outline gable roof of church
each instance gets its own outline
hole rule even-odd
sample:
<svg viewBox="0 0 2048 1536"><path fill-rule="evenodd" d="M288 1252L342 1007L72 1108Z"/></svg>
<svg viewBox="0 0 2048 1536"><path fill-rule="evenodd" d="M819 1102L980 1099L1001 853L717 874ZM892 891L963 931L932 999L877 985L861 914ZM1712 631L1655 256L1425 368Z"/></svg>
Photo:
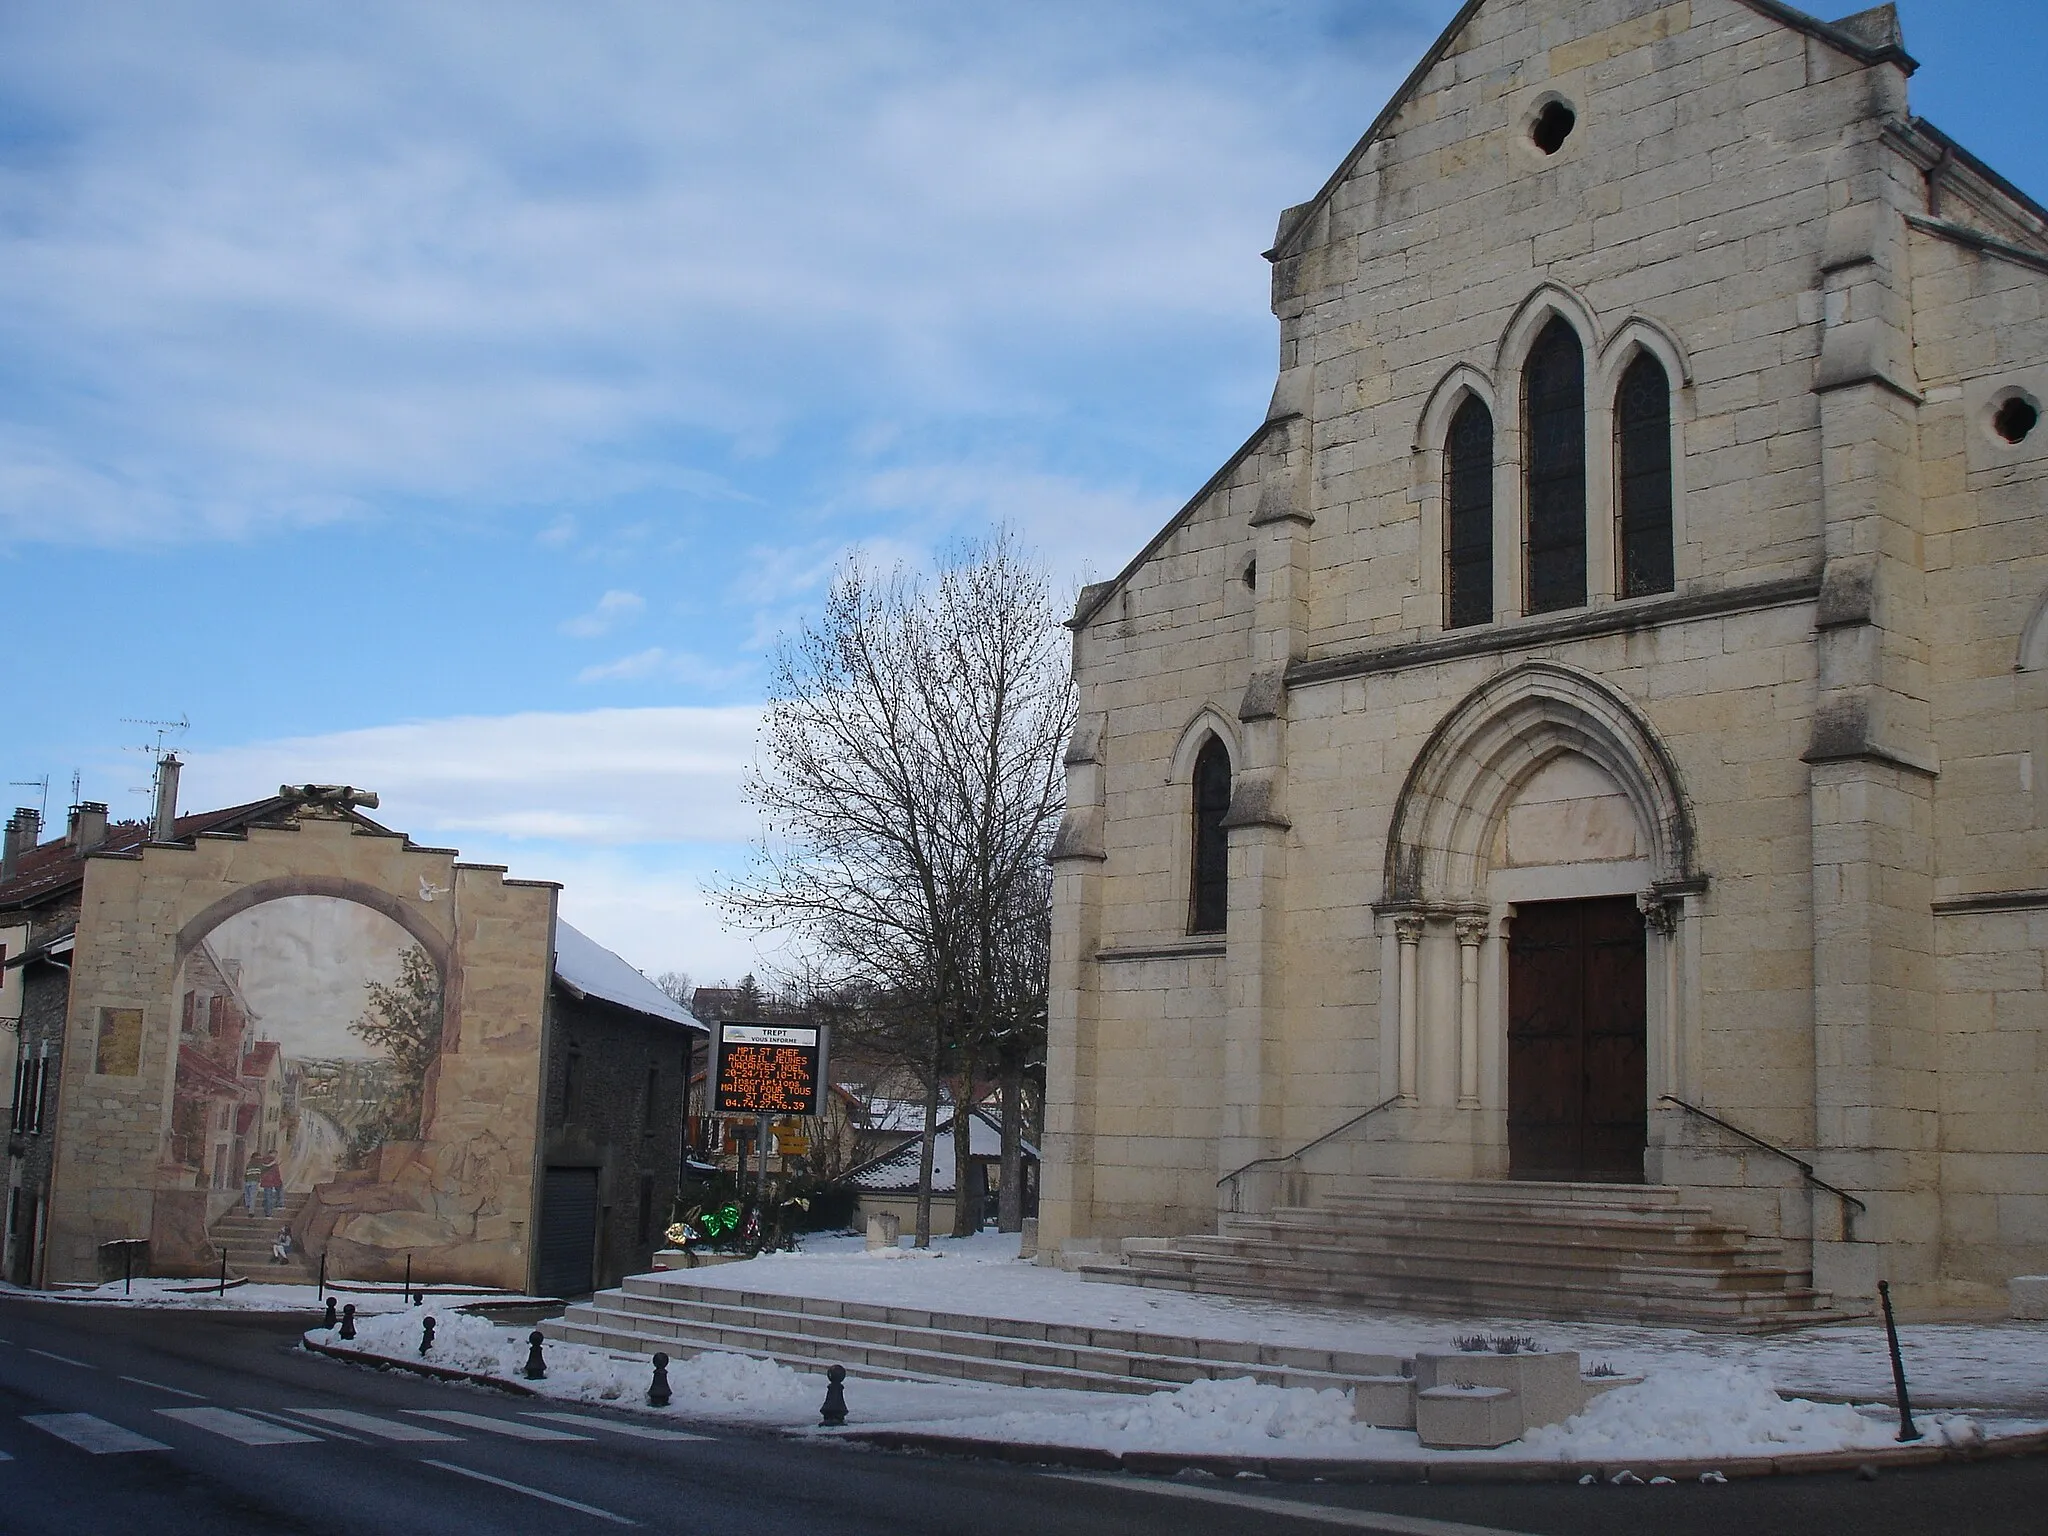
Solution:
<svg viewBox="0 0 2048 1536"><path fill-rule="evenodd" d="M1411 98L1487 0L1467 0L1367 130L1312 199L1287 211L1273 247L1264 254L1270 262L1292 255L1297 240ZM1823 42L1864 64L1897 63L1909 74L1918 68L1917 62L1904 50L1892 6L1882 5L1829 24L1778 0L1737 0L1756 12Z"/></svg>

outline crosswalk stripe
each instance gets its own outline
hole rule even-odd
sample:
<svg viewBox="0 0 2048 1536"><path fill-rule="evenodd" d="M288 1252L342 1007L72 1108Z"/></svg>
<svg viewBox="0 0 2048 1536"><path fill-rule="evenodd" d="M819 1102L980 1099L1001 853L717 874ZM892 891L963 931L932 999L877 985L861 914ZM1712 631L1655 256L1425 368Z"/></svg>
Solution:
<svg viewBox="0 0 2048 1536"><path fill-rule="evenodd" d="M454 1410L405 1410L409 1415L434 1419L466 1427L532 1441L587 1441L589 1437L498 1418Z"/></svg>
<svg viewBox="0 0 2048 1536"><path fill-rule="evenodd" d="M697 1434L562 1412L527 1412L525 1416L562 1424L594 1428L632 1437L654 1440L678 1442L706 1441L712 1437Z"/></svg>
<svg viewBox="0 0 2048 1536"><path fill-rule="evenodd" d="M461 1437L448 1434L438 1430L384 1419L366 1413L343 1409L294 1409L297 1415L395 1441L420 1442L459 1442Z"/></svg>
<svg viewBox="0 0 2048 1536"><path fill-rule="evenodd" d="M81 1413L23 1415L23 1421L88 1453L96 1455L171 1449L168 1445L151 1439L89 1414Z"/></svg>
<svg viewBox="0 0 2048 1536"><path fill-rule="evenodd" d="M223 1408L210 1407L157 1409L159 1415L202 1429L246 1445L259 1446L299 1443L318 1443L318 1437L289 1427L270 1423Z"/></svg>
<svg viewBox="0 0 2048 1536"><path fill-rule="evenodd" d="M187 1390L127 1375L121 1375L120 1380L170 1394L204 1402L204 1396Z"/></svg>

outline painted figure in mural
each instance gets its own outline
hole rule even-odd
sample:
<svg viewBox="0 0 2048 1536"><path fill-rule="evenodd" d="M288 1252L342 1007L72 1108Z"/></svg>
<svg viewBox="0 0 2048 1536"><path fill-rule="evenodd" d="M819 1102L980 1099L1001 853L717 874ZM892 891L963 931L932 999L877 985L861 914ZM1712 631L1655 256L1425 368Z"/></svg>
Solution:
<svg viewBox="0 0 2048 1536"><path fill-rule="evenodd" d="M246 1213L254 1215L262 1183L264 1168L262 1157L250 1156L244 1171L243 1186L243 1204ZM269 1214L267 1207L265 1214Z"/></svg>
<svg viewBox="0 0 2048 1536"><path fill-rule="evenodd" d="M282 1202L283 1190L283 1181L277 1158L274 1153L265 1153L260 1180L263 1204L263 1213L266 1218L275 1215Z"/></svg>
<svg viewBox="0 0 2048 1536"><path fill-rule="evenodd" d="M282 1265L289 1261L293 1244L291 1231L288 1226L281 1229L272 1244L272 1264Z"/></svg>

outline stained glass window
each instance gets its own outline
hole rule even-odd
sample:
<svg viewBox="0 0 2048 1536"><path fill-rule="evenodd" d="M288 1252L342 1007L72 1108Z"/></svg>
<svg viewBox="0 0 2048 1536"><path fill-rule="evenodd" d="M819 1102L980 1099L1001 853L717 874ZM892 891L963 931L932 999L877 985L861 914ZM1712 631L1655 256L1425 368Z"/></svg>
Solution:
<svg viewBox="0 0 2048 1536"><path fill-rule="evenodd" d="M1223 824L1231 801L1231 762L1222 741L1211 735L1196 759L1193 780L1194 835L1190 932L1217 933L1225 931L1228 907L1228 836Z"/></svg>
<svg viewBox="0 0 2048 1536"><path fill-rule="evenodd" d="M1560 316L1546 325L1529 357L1525 375L1527 478L1527 612L1540 613L1581 606L1586 603L1586 484L1584 358L1578 335Z"/></svg>
<svg viewBox="0 0 2048 1536"><path fill-rule="evenodd" d="M1631 597L1673 590L1671 411L1668 376L1657 358L1641 352L1624 373L1616 399L1622 596Z"/></svg>
<svg viewBox="0 0 2048 1536"><path fill-rule="evenodd" d="M1489 622L1493 617L1493 419L1487 405L1475 396L1466 399L1451 420L1446 446L1446 626L1453 628Z"/></svg>

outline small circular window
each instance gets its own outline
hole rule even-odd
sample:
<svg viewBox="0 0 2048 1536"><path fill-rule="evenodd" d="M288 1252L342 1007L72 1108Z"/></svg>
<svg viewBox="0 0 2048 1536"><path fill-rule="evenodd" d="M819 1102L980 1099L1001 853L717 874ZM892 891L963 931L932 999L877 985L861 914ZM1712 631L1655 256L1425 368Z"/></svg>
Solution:
<svg viewBox="0 0 2048 1536"><path fill-rule="evenodd" d="M1532 143L1545 156L1555 155L1573 132L1577 123L1577 114L1570 104L1560 99L1552 99L1544 104L1536 114L1530 125L1529 136Z"/></svg>
<svg viewBox="0 0 2048 1536"><path fill-rule="evenodd" d="M1991 425L1996 436L2008 444L2017 445L2029 439L2041 421L2039 406L2025 394L2015 393L2003 398L1993 413Z"/></svg>

